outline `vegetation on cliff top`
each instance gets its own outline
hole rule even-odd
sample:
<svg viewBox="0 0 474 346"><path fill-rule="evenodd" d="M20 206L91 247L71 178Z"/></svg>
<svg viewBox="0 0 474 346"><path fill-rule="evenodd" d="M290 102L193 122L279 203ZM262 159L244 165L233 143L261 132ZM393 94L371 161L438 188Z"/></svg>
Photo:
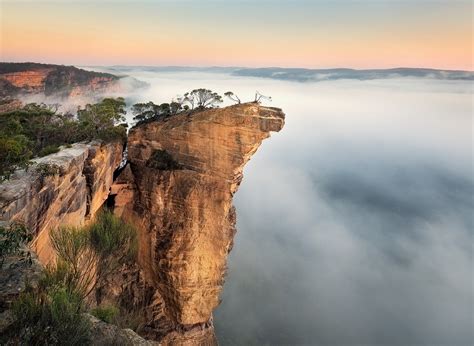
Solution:
<svg viewBox="0 0 474 346"><path fill-rule="evenodd" d="M171 116L184 112L189 115L196 111L200 111L205 109L217 107L223 100L222 96L211 90L203 88L199 88L186 93L182 96L178 97L170 103L156 104L150 101L146 103L137 103L132 106L132 112L137 125L157 120L163 120ZM241 104L241 99L231 91L227 91L223 95L236 104ZM263 100L271 101L271 97L266 96L257 91L256 90L254 102L259 103Z"/></svg>
<svg viewBox="0 0 474 346"><path fill-rule="evenodd" d="M152 102L142 103L138 103L132 106L132 112L134 115L134 120L139 124L146 122L157 120L162 120L182 112L186 112L190 114L194 111L204 110L203 109L216 107L223 102L223 98L217 93L205 88L199 88L186 93L182 96L177 97L176 99L169 103L156 104ZM233 101L240 103L240 99L236 95L231 92L226 92L224 96L228 97Z"/></svg>
<svg viewBox="0 0 474 346"><path fill-rule="evenodd" d="M126 127L118 125L125 120L125 102L123 98L105 98L101 102L80 108L76 117L70 113L63 114L57 112L57 107L34 103L26 105L20 109L2 113L0 117L0 182L8 178L17 169L27 168L32 158L57 152L60 146L82 141L98 140L110 141L120 139L125 141L126 133Z"/></svg>
<svg viewBox="0 0 474 346"><path fill-rule="evenodd" d="M22 63L10 62L0 62L0 74L1 74L30 71L34 70L47 69L53 69L67 71L78 71L82 76L99 77L107 77L115 79L118 79L118 77L112 74L99 72L89 71L78 68L74 66L58 65L52 64L48 64L29 62Z"/></svg>

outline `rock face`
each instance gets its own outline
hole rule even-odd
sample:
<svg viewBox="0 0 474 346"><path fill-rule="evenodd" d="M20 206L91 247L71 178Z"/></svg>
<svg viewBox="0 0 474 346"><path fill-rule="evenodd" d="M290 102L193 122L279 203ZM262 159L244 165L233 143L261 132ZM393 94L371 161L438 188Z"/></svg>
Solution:
<svg viewBox="0 0 474 346"><path fill-rule="evenodd" d="M89 96L99 93L120 91L121 87L117 76L110 74L87 71L71 66L30 63L0 63L0 97L15 96L29 94L43 94L44 96L67 97Z"/></svg>
<svg viewBox="0 0 474 346"><path fill-rule="evenodd" d="M62 225L80 225L90 219L108 197L109 191L112 184L114 171L119 167L122 159L123 144L119 142L105 144L96 143L88 144L76 144L59 152L35 160L39 164L54 164L60 166L60 173L56 175L45 176L37 172L34 165L26 172L17 172L10 180L0 184L0 222L23 221L36 236L33 243L33 247L42 263L48 263L54 255L49 243L49 230Z"/></svg>
<svg viewBox="0 0 474 346"><path fill-rule="evenodd" d="M8 181L0 184L0 222L22 220L36 235L32 246L42 263L46 264L55 258L49 242L49 230L62 225L81 225L90 220L107 199L114 206L114 212L137 227L139 243L138 263L123 266L112 276L99 284L95 297L97 303L114 304L129 312L138 313L141 321L140 334L163 345L213 345L217 343L213 330L212 311L218 304L225 276L227 256L232 247L236 217L232 199L242 179L242 172L245 165L271 131L280 131L284 124L284 114L280 109L263 107L255 103L247 103L224 108L184 113L162 120L141 124L130 131L128 142L128 163L114 181L114 174L122 161L123 143L108 143L76 144L57 153L36 160L38 164L58 165L60 173L52 175L41 173L33 166L26 172L19 171ZM95 321L94 326L98 343L151 344L129 331L122 331ZM4 276L11 282L19 281L11 272ZM15 292L7 290L5 295L13 298Z"/></svg>
<svg viewBox="0 0 474 346"><path fill-rule="evenodd" d="M115 212L134 224L139 229L139 265L147 282L155 290L153 300L152 336L166 344L215 344L212 328L212 311L219 303L219 297L224 280L227 256L232 247L236 219L232 199L242 179L243 167L270 132L281 130L284 124L284 114L280 109L263 107L255 103L248 103L229 107L173 116L166 120L139 125L130 131L128 142L128 165L111 188L115 198Z"/></svg>
<svg viewBox="0 0 474 346"><path fill-rule="evenodd" d="M145 340L133 331L130 329L121 329L115 325L106 323L89 314L85 314L92 326L91 331L92 346L116 345L125 346L160 346L157 342Z"/></svg>
<svg viewBox="0 0 474 346"><path fill-rule="evenodd" d="M45 68L47 69L42 69L26 71L6 73L1 75L1 77L11 83L14 87L18 88L22 88L27 91L38 92L45 92L45 81L51 69Z"/></svg>

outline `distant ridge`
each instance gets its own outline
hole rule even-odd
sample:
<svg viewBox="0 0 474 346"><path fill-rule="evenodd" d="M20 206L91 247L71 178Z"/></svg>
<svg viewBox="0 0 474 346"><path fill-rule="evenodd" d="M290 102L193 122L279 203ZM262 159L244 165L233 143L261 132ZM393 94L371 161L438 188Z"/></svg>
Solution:
<svg viewBox="0 0 474 346"><path fill-rule="evenodd" d="M181 66L146 66L116 65L106 67L107 70L116 73L124 73L139 69L143 71L156 72L189 72L228 73L235 76L252 77L303 82L313 82L344 79L361 80L365 80L384 79L402 77L415 78L426 78L442 80L461 80L470 81L474 80L474 71L452 70L444 70L428 68L410 68L404 67L384 69L363 69L341 68L316 69L304 68L293 68L271 67L256 68L242 67L221 67L217 66L203 67Z"/></svg>
<svg viewBox="0 0 474 346"><path fill-rule="evenodd" d="M98 77L96 76L106 77L114 79L118 79L118 77L108 73L96 72L88 71L72 66L40 63L30 62L0 62L0 74L14 73L21 72L40 70L45 69L50 69L66 71L72 71L81 73L85 76L92 77Z"/></svg>
<svg viewBox="0 0 474 346"><path fill-rule="evenodd" d="M45 96L57 96L63 98L71 96L76 96L88 94L93 94L109 90L112 88L118 88L117 83L120 78L112 74L106 73L88 71L71 66L47 64L28 62L22 63L0 62L0 97L18 97L19 95L36 94L41 94Z"/></svg>
<svg viewBox="0 0 474 346"><path fill-rule="evenodd" d="M232 71L232 75L241 76L267 78L296 81L302 82L346 79L365 80L382 79L402 77L427 78L445 80L465 80L467 81L474 80L474 72L455 70L442 70L422 68L402 68L380 69L369 69L359 70L347 68L321 69L289 68L270 68L245 68Z"/></svg>

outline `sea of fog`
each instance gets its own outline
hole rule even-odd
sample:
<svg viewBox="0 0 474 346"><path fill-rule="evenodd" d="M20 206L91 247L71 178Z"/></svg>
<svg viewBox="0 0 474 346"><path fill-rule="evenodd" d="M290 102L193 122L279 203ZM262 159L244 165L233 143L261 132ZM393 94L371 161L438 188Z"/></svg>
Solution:
<svg viewBox="0 0 474 346"><path fill-rule="evenodd" d="M246 101L254 98L255 89L274 98L270 105L282 108L286 114L286 124L283 130L264 142L245 169L243 182L235 198L238 216L235 245L229 259L229 269L221 304L213 316L217 334L221 345L308 344L433 345L473 344L473 141L473 95L472 82L405 78L362 81L344 80L303 83L194 71L149 71L138 69L127 69L127 74L150 84L149 88L127 96L127 102L147 101L164 102L194 88L205 87L222 93L230 89Z"/></svg>

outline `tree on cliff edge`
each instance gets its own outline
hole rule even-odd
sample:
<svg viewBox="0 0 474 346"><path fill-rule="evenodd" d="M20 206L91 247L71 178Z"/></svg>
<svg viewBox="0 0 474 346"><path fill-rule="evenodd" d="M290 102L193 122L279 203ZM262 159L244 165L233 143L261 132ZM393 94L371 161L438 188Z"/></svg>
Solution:
<svg viewBox="0 0 474 346"><path fill-rule="evenodd" d="M155 120L165 118L178 113L183 109L181 104L177 102L164 103L157 105L150 101L146 103L137 103L132 106L132 112L135 121L140 122L154 119Z"/></svg>
<svg viewBox="0 0 474 346"><path fill-rule="evenodd" d="M200 88L199 89L195 89L185 94L184 95L183 103L189 103L191 109L197 108L201 108L214 107L219 103L223 103L222 96L208 89Z"/></svg>
<svg viewBox="0 0 474 346"><path fill-rule="evenodd" d="M237 95L230 91L228 91L224 93L224 96L228 97L231 100L237 103L238 104L242 103L241 102L240 98Z"/></svg>
<svg viewBox="0 0 474 346"><path fill-rule="evenodd" d="M123 98L119 97L117 98L104 98L101 102L94 104L88 104L83 108L79 108L77 114L80 129L83 136L87 139L95 139L97 138L107 140L118 137L123 137L125 134L125 129L120 126L116 126L121 122L125 121L125 108L126 104Z"/></svg>

